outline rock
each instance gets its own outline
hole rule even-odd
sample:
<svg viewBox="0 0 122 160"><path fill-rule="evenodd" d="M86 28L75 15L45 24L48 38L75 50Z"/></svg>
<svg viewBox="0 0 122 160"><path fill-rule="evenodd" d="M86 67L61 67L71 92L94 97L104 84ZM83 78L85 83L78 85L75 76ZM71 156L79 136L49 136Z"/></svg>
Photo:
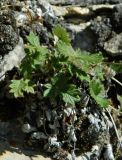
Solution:
<svg viewBox="0 0 122 160"><path fill-rule="evenodd" d="M114 57L117 56L122 56L122 33L115 35L114 37L110 39L106 42L105 42L104 46L104 50L109 54Z"/></svg>
<svg viewBox="0 0 122 160"><path fill-rule="evenodd" d="M10 127L10 123L8 122L1 122L0 120L0 136L1 136L5 137L3 136L7 137L5 136L10 133L11 128Z"/></svg>
<svg viewBox="0 0 122 160"><path fill-rule="evenodd" d="M87 16L91 14L90 10L88 8L74 7L69 7L67 8L68 14L66 15L76 15L83 16Z"/></svg>
<svg viewBox="0 0 122 160"><path fill-rule="evenodd" d="M94 37L93 33L88 29L90 28L85 28L87 29L80 31L82 32L77 32L77 33L73 35L75 35L73 41L73 46L76 48L81 48L79 49L83 50L87 51L92 52L95 50L95 47L96 39L92 37Z"/></svg>
<svg viewBox="0 0 122 160"><path fill-rule="evenodd" d="M110 19L108 18L106 18L98 16L98 17L91 22L91 24L90 28L96 36L97 42L97 44L98 46L103 48L104 44L104 43L108 38L109 37L111 36L112 32L112 27L110 21Z"/></svg>
<svg viewBox="0 0 122 160"><path fill-rule="evenodd" d="M39 36L40 42L41 43L46 44L50 44L48 43L52 40L51 39L49 35L49 31L48 33L46 26L45 28L44 25L41 23L37 21L38 22L33 22L32 24L28 25L26 25L19 27L21 37L23 38L26 43L26 35L27 37L32 30L37 36Z"/></svg>
<svg viewBox="0 0 122 160"><path fill-rule="evenodd" d="M51 3L49 3L45 0L37 0L37 7L41 7L42 12L45 17L47 15L53 18L55 17L52 7L50 4Z"/></svg>
<svg viewBox="0 0 122 160"><path fill-rule="evenodd" d="M88 8L95 12L96 11L100 10L104 10L108 9L109 10L113 9L115 5L106 4L102 4L100 5L94 5L88 6Z"/></svg>
<svg viewBox="0 0 122 160"><path fill-rule="evenodd" d="M32 160L51 160L51 158L40 156L42 155L36 155L36 157L33 157Z"/></svg>
<svg viewBox="0 0 122 160"><path fill-rule="evenodd" d="M76 4L83 6L91 5L96 4L107 4L105 3L112 4L116 4L121 3L121 0L49 0L47 1L54 5L60 5L58 4L65 5L72 5L70 4L74 5L78 5Z"/></svg>
<svg viewBox="0 0 122 160"><path fill-rule="evenodd" d="M50 158L39 155L34 155L33 157L31 152L31 156L28 156L21 153L22 154L16 153L18 152L13 152L13 153L9 151L5 151L3 155L0 156L0 160L52 160Z"/></svg>
<svg viewBox="0 0 122 160"><path fill-rule="evenodd" d="M18 154L15 152L16 153L12 153L8 151L6 151L0 158L0 160L13 160L11 159L18 160L31 160L31 158L23 154Z"/></svg>
<svg viewBox="0 0 122 160"><path fill-rule="evenodd" d="M18 41L18 35L17 34L12 27L13 26L7 25L0 25L0 54L2 55L6 54L10 51L13 50L13 49Z"/></svg>
<svg viewBox="0 0 122 160"><path fill-rule="evenodd" d="M48 0L48 2L45 0L18 0L7 0L5 1L1 0L0 29L0 45L2 53L2 58L0 61L0 78L2 79L7 71L12 70L8 74L7 78L11 79L11 73L13 77L13 68L18 67L25 55L24 46L27 42L26 36L32 31L38 35L41 43L49 47L53 45L50 32L55 24L61 24L70 32L73 47L76 48L94 53L97 45L99 51L104 51L114 57L120 55L122 39L121 26L121 5L119 4L122 0ZM109 143L109 138L111 138L111 134L107 128L112 128L103 114L104 109L97 108L96 104L91 100L86 92L87 86L83 85L82 89L84 93L84 98L82 98L82 107L79 105L73 108L68 109L68 107L62 105L60 101L55 101L53 102L42 100L43 84L43 78L39 78L39 84L38 92L40 98L29 95L26 100L22 104L24 108L24 115L20 120L23 132L23 140L26 133L26 143L44 149L46 153L49 152L57 159L64 159L69 152L69 159L73 159L73 153L80 156L83 160L87 156L91 160L93 155L92 150L96 156L94 159L98 159L102 154L101 150L102 150L105 142ZM6 157L2 157L2 159L6 158L19 160L20 157L25 160L31 157L25 156L23 153L21 156L15 153ZM10 127L3 122L1 126L2 129L1 136L8 134L5 130ZM2 80L1 85L1 92L8 87L8 82ZM4 97L7 97L5 90L1 97L1 102ZM10 97L8 96L9 100L7 100L10 106L14 106L10 102ZM3 10L7 8L10 12L4 13ZM43 159L43 156L38 156L38 159ZM50 2L58 6L50 5ZM32 101L34 101L35 105L31 105ZM13 110L16 112L16 110L10 108L14 114ZM97 146L94 151L93 148L94 146ZM16 103L17 107L21 104ZM17 137L22 143L24 142ZM33 81L35 81L35 77L33 77ZM105 113L107 118L109 119L107 114ZM13 8L12 3L15 4ZM75 153L71 150L75 150ZM10 136L15 134L12 133ZM75 149L76 144L76 151Z"/></svg>
<svg viewBox="0 0 122 160"><path fill-rule="evenodd" d="M115 29L117 32L121 32L122 24L122 4L118 4L120 5L116 5L113 10L113 14L111 20L113 23L113 27L114 25Z"/></svg>
<svg viewBox="0 0 122 160"><path fill-rule="evenodd" d="M28 17L27 14L23 12L15 12L15 14L16 26L19 27L26 25L29 25L27 24L31 23L31 21L34 17L31 19L29 15Z"/></svg>
<svg viewBox="0 0 122 160"><path fill-rule="evenodd" d="M96 39L92 38L94 37L94 35L89 28L89 26L92 24L89 22L85 23L81 23L80 25L69 24L65 24L65 26L69 32L71 36L72 40L73 47L76 48L80 48L82 50L90 51L94 51L95 49L95 47Z"/></svg>
<svg viewBox="0 0 122 160"><path fill-rule="evenodd" d="M24 48L24 46L22 38L20 38L19 42L13 50L8 53L8 54L4 56L2 60L0 62L0 80L4 78L6 72L11 70L15 67L18 67L25 55Z"/></svg>
<svg viewBox="0 0 122 160"><path fill-rule="evenodd" d="M13 12L2 12L1 10L0 17L0 55L4 55L8 53L10 51L14 49L14 48L17 44L19 40L19 37L15 23L14 15Z"/></svg>
<svg viewBox="0 0 122 160"><path fill-rule="evenodd" d="M68 14L68 11L66 7L58 6L52 6L54 12L57 17L59 17L64 16Z"/></svg>
<svg viewBox="0 0 122 160"><path fill-rule="evenodd" d="M89 22L86 23L81 23L80 25L70 24L66 23L68 24L65 24L65 26L68 30L72 30L71 31L76 33L80 32L84 30L92 24Z"/></svg>

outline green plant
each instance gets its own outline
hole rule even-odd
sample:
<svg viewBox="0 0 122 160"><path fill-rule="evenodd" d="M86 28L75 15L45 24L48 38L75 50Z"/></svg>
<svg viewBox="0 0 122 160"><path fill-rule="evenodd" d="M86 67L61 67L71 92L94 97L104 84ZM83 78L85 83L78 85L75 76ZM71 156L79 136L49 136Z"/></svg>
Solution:
<svg viewBox="0 0 122 160"><path fill-rule="evenodd" d="M10 86L10 92L14 94L15 97L23 96L25 92L30 93L34 93L34 85L36 91L37 83L33 79L33 75L36 74L37 76L36 81L38 81L38 74L43 80L43 87L42 85L43 93L43 98L55 99L59 99L63 101L67 104L69 104L73 106L80 101L80 97L82 93L76 81L80 81L80 83L87 82L89 87L88 88L90 96L94 99L96 103L102 107L107 107L109 103L107 98L105 89L104 85L104 81L106 78L105 66L108 66L104 61L102 54L92 54L85 52L78 50L80 49L74 50L71 45L71 41L68 34L64 28L59 25L52 30L53 35L56 40L50 50L46 46L40 45L39 38L35 34L31 32L27 38L28 42L25 49L26 55L20 66L20 74L22 78L17 80L12 80ZM74 83L73 79L77 79L75 82Z"/></svg>
<svg viewBox="0 0 122 160"><path fill-rule="evenodd" d="M19 80L14 80L10 81L12 82L10 85L10 89L11 87L10 93L14 93L14 96L17 97L23 97L24 96L23 93L25 92L30 93L34 93L34 85L30 84L30 80L29 79L25 79L25 81L23 78Z"/></svg>

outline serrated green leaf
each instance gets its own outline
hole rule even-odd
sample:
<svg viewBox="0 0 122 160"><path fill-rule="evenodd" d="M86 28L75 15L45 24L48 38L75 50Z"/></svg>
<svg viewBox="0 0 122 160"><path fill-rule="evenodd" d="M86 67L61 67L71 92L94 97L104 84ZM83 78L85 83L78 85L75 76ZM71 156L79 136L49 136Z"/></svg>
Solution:
<svg viewBox="0 0 122 160"><path fill-rule="evenodd" d="M75 98L72 96L66 93L62 93L63 101L68 104L72 104L70 105L75 106Z"/></svg>
<svg viewBox="0 0 122 160"><path fill-rule="evenodd" d="M35 47L36 47L40 46L39 37L37 36L32 32L31 31L28 37L27 35L27 39L30 44Z"/></svg>
<svg viewBox="0 0 122 160"><path fill-rule="evenodd" d="M117 73L122 73L122 62L118 62L120 63L111 63L110 67Z"/></svg>
<svg viewBox="0 0 122 160"><path fill-rule="evenodd" d="M31 65L31 60L30 60L25 57L25 58L21 64L20 67L20 71L24 78L25 77L26 78L31 76L33 69Z"/></svg>
<svg viewBox="0 0 122 160"><path fill-rule="evenodd" d="M78 51L79 53L81 58L85 63L86 61L91 64L97 64L102 62L103 61L103 57L101 53L96 53L92 54L87 52L83 52L79 50Z"/></svg>
<svg viewBox="0 0 122 160"><path fill-rule="evenodd" d="M25 92L34 94L35 92L33 87L31 86L26 86L24 90Z"/></svg>
<svg viewBox="0 0 122 160"><path fill-rule="evenodd" d="M23 97L24 96L24 92L30 93L34 93L34 89L33 88L34 86L29 84L29 80L25 79L27 80L21 79L19 80L12 80L10 86L9 84L10 89L10 93L13 93L16 99L18 97Z"/></svg>
<svg viewBox="0 0 122 160"><path fill-rule="evenodd" d="M82 82L83 81L90 82L90 76L83 71L77 70L74 72L76 73L76 77Z"/></svg>
<svg viewBox="0 0 122 160"><path fill-rule="evenodd" d="M23 92L22 87L23 89L25 84L23 83L23 79L20 80L12 80L10 86L9 84L10 89L10 93L13 93L16 98L19 97L23 97Z"/></svg>
<svg viewBox="0 0 122 160"><path fill-rule="evenodd" d="M46 85L45 83L45 88L46 88L43 94L44 97L49 97L51 92L52 86L52 84L48 83Z"/></svg>
<svg viewBox="0 0 122 160"><path fill-rule="evenodd" d="M92 95L96 96L100 94L103 90L103 84L102 86L99 80L92 80L90 83L90 87Z"/></svg>
<svg viewBox="0 0 122 160"><path fill-rule="evenodd" d="M100 79L102 82L104 79L104 74L103 70L103 66L100 62L100 64L98 64L89 71L91 72L89 72L92 77L93 75L96 79Z"/></svg>
<svg viewBox="0 0 122 160"><path fill-rule="evenodd" d="M72 94L70 95L75 95L76 96L80 94L80 90L76 87L77 86L73 84L69 84L67 89L67 93Z"/></svg>
<svg viewBox="0 0 122 160"><path fill-rule="evenodd" d="M54 77L53 76L52 83L47 83L45 86L46 90L45 90L43 95L45 96L43 97L50 97L52 99L58 97L56 96L62 97L63 101L66 103L73 105L76 105L74 104L80 100L79 94L80 96L80 91L75 85L71 84L70 85L66 82L68 82L68 76L67 78L64 74L60 74L58 75Z"/></svg>
<svg viewBox="0 0 122 160"><path fill-rule="evenodd" d="M45 84L45 86L46 90L45 90L43 95L46 97L57 98L55 97L59 96L60 93L64 90L67 85L68 78L65 74L61 73L59 73L59 74L55 76L51 79L51 83L49 83Z"/></svg>
<svg viewBox="0 0 122 160"><path fill-rule="evenodd" d="M53 30L53 34L57 36L59 39L60 40L67 44L68 44L72 41L71 40L67 31L66 30L66 29L59 25L58 25L54 27Z"/></svg>
<svg viewBox="0 0 122 160"><path fill-rule="evenodd" d="M61 41L59 43L58 41L56 48L59 54L58 56L63 55L63 56L68 57L76 55L75 51L70 44L67 44Z"/></svg>
<svg viewBox="0 0 122 160"><path fill-rule="evenodd" d="M43 64L46 60L48 52L48 49L41 46L37 48L37 52L33 55L34 62L34 66L35 65Z"/></svg>
<svg viewBox="0 0 122 160"><path fill-rule="evenodd" d="M48 53L48 49L42 46L39 46L37 47L33 50L35 51L30 54L27 53L27 54L23 60L21 65L20 68L21 72L24 76L25 78L29 78L31 76L32 72L32 71L37 70L43 67L47 58ZM30 45L29 47L28 45L28 50L26 50L29 52L31 51L28 51L30 48L29 49Z"/></svg>
<svg viewBox="0 0 122 160"><path fill-rule="evenodd" d="M61 94L64 102L73 106L75 105L75 103L80 101L80 97L79 94L80 96L80 91L75 85L71 84L70 86L69 84L65 90L66 91L61 93Z"/></svg>
<svg viewBox="0 0 122 160"><path fill-rule="evenodd" d="M100 107L105 108L107 108L109 104L109 101L108 100L104 98L104 99L98 96L99 97L95 97L97 98L95 99L98 105L100 105Z"/></svg>
<svg viewBox="0 0 122 160"><path fill-rule="evenodd" d="M62 42L58 42L56 48L59 54L58 57L59 55L59 57L63 55L65 57L67 57L67 62L71 62L69 63L72 64L77 68L87 73L90 73L90 71L93 65L96 65L102 62L103 58L104 57L100 54L94 54L84 53L79 50L74 50L72 46L70 44L68 45Z"/></svg>
<svg viewBox="0 0 122 160"><path fill-rule="evenodd" d="M31 85L29 84L30 80L26 79L27 80L23 80L24 85L25 84L23 88L21 89L24 91L28 93L30 93L34 94L34 87L33 89L34 85Z"/></svg>
<svg viewBox="0 0 122 160"><path fill-rule="evenodd" d="M25 48L25 52L27 56L30 56L35 53L36 49L34 46L30 45L26 45Z"/></svg>
<svg viewBox="0 0 122 160"><path fill-rule="evenodd" d="M109 103L107 99L105 98L106 96L103 84L101 83L99 79L94 79L90 81L89 86L90 94L94 99L99 106L100 104L100 106L105 108L106 107L107 107Z"/></svg>

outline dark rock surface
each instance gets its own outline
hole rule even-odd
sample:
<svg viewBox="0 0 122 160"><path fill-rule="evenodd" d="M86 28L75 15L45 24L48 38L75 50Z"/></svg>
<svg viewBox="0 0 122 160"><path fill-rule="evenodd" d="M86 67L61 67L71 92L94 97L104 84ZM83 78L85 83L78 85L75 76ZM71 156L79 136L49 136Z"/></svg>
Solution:
<svg viewBox="0 0 122 160"><path fill-rule="evenodd" d="M83 6L91 5L96 4L114 4L121 3L122 1L120 0L55 0L57 1L53 0L47 0L52 4L65 4L63 5L71 4L75 5L73 4L77 5L76 4Z"/></svg>
<svg viewBox="0 0 122 160"><path fill-rule="evenodd" d="M113 23L113 27L115 27L115 29L117 32L117 33L122 31L122 4L118 4L120 5L116 5L113 10L113 14L111 19Z"/></svg>
<svg viewBox="0 0 122 160"><path fill-rule="evenodd" d="M0 13L0 54L3 55L7 54L10 51L14 49L14 48L17 44L19 40L19 36L17 30L15 22L14 13L12 12L8 12L6 11L5 13L3 12Z"/></svg>
<svg viewBox="0 0 122 160"><path fill-rule="evenodd" d="M102 17L98 17L92 21L91 25L91 29L95 34L97 38L98 41L97 44L99 47L103 47L105 41L111 36L112 32L112 25L110 24L110 20L111 19Z"/></svg>

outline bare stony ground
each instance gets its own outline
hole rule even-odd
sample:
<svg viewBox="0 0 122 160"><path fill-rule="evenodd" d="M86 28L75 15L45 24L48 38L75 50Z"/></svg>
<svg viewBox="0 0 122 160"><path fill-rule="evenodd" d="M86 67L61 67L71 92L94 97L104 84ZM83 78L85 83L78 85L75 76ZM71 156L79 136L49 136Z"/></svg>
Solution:
<svg viewBox="0 0 122 160"><path fill-rule="evenodd" d="M32 156L27 156L23 154L21 154L14 152L13 153L9 151L5 151L3 155L0 156L0 160L50 160L50 158L46 158L40 155Z"/></svg>
<svg viewBox="0 0 122 160"><path fill-rule="evenodd" d="M32 148L24 147L23 146L24 136L17 124L16 122L12 123L6 122L0 122L0 134L1 132L0 139L0 160L52 160L46 156L44 156L44 154L38 150L38 151Z"/></svg>

